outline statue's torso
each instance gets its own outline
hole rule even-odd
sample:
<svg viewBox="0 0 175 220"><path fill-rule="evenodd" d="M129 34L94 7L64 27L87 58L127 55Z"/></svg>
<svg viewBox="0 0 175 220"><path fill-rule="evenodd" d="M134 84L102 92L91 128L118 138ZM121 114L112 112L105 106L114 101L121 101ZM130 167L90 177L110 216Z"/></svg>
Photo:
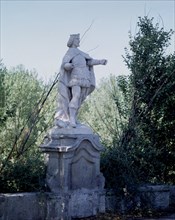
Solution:
<svg viewBox="0 0 175 220"><path fill-rule="evenodd" d="M87 65L87 61L85 57L80 53L79 53L71 60L71 64L72 63L74 67L72 71L71 72L71 79L69 85L71 87L77 85L83 87L88 87L90 86L91 78L89 68Z"/></svg>

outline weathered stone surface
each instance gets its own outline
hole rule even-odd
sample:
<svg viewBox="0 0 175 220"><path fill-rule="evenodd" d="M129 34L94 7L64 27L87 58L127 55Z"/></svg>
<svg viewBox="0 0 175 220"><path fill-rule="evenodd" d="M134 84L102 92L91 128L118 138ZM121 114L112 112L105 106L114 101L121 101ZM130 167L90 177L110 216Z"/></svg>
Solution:
<svg viewBox="0 0 175 220"><path fill-rule="evenodd" d="M93 216L100 212L100 213L104 213L105 211L105 192L101 192L101 195L98 191L82 189L83 190L74 190L74 191L61 194L59 192L58 194L54 193L49 193L47 197L47 215L46 219L51 220L68 220L72 218L77 218Z"/></svg>
<svg viewBox="0 0 175 220"><path fill-rule="evenodd" d="M146 206L156 210L160 210L165 209L169 207L170 197L170 191L169 186L163 185L147 185L139 188L140 194L141 204L144 206Z"/></svg>
<svg viewBox="0 0 175 220"><path fill-rule="evenodd" d="M65 135L77 135L77 134L79 135L84 134L88 135L89 134L93 134L93 133L92 129L88 126L83 124L78 123L75 128L73 128L70 126L69 126L65 128L59 128L57 125L52 128L49 132L49 134L52 138L56 137L57 138L58 136Z"/></svg>
<svg viewBox="0 0 175 220"><path fill-rule="evenodd" d="M102 173L100 171L100 154L105 148L100 144L98 136L94 134L90 128L84 125L80 125L75 128L60 128L56 126L50 130L46 137L43 145L41 145L41 150L48 155L47 166L46 182L51 192L48 197L47 204L47 219L70 219L70 217L86 217L95 215L100 212L105 212L105 201L104 184L105 180Z"/></svg>
<svg viewBox="0 0 175 220"><path fill-rule="evenodd" d="M64 191L82 189L82 188L95 190L99 189L103 189L104 185L104 178L100 171L100 152L104 150L103 146L100 144L98 136L93 134L83 134L81 130L81 134L78 134L80 128L76 129L78 128L68 130L67 134L62 134L61 129L54 128L47 137L45 143L41 146L41 150L49 155L49 158L47 162L47 174L46 178L47 184L51 191L57 193ZM71 130L76 130L73 135ZM86 130L86 128L83 129Z"/></svg>
<svg viewBox="0 0 175 220"><path fill-rule="evenodd" d="M48 193L47 196L47 209L46 220L69 220L71 219L71 215L70 215L68 206L69 200L70 199L68 194L58 194Z"/></svg>
<svg viewBox="0 0 175 220"><path fill-rule="evenodd" d="M58 102L58 106L57 111L55 117L55 123L58 127L63 128L72 127L76 128L78 123L77 120L77 113L87 96L93 92L95 88L95 84L94 65L106 65L108 61L104 59L100 60L94 59L87 54L82 51L78 49L80 42L80 34L74 34L70 36L67 46L70 47L63 58L61 66L58 86L58 95L59 93Z"/></svg>
<svg viewBox="0 0 175 220"><path fill-rule="evenodd" d="M4 213L6 206L6 199L5 195L1 194L0 195L0 219L2 219L4 215L5 211Z"/></svg>
<svg viewBox="0 0 175 220"><path fill-rule="evenodd" d="M102 192L92 190L88 190L85 189L81 190L75 190L71 195L71 200L69 208L70 208L70 212L72 213L72 217L78 217L76 218L83 217L93 216L99 213L104 213L105 211L105 191L100 191Z"/></svg>
<svg viewBox="0 0 175 220"><path fill-rule="evenodd" d="M73 190L72 192L60 194L50 193L32 193L0 194L0 220L64 220L77 219L81 216L86 217L94 215L105 212L105 207L107 211L114 212L118 211L121 212L121 198L116 196L112 191L108 192L105 196L104 191L100 193L93 190L92 191L84 189L82 190ZM169 186L170 190L170 196L171 200L170 205L175 203L175 199L173 190L175 189L175 186ZM150 200L144 200L148 202L143 204L148 208L150 204ZM163 219L174 219L174 214L167 218ZM106 201L104 200L106 195ZM167 207L163 208L166 209Z"/></svg>
<svg viewBox="0 0 175 220"><path fill-rule="evenodd" d="M36 193L17 193L15 194L0 194L0 220L41 220L45 219L46 211L46 197L44 194Z"/></svg>
<svg viewBox="0 0 175 220"><path fill-rule="evenodd" d="M74 218L86 217L95 215L100 212L101 213L105 213L105 191L100 193L97 191L91 190L82 189L84 190L75 190L71 192L65 193L42 193L44 194L36 193L32 193L0 194L0 220L70 220Z"/></svg>
<svg viewBox="0 0 175 220"><path fill-rule="evenodd" d="M175 210L175 186L173 185L174 186L170 186L170 204L173 208L174 207Z"/></svg>

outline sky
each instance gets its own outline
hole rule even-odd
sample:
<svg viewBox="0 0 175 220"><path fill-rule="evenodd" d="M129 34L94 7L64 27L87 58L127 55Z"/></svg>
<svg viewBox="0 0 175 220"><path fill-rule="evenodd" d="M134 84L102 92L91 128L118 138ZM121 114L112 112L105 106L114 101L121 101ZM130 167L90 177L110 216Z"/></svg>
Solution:
<svg viewBox="0 0 175 220"><path fill-rule="evenodd" d="M122 56L125 55L125 47L129 48L129 30L134 37L138 29L137 28L138 17L148 16L153 17L155 22L159 22L161 27L163 26L167 32L171 29L175 30L175 0L147 1L143 0L131 1L133 0L113 1L62 1L56 0L52 1L30 0L0 0L0 7L1 12L0 23L0 58L6 67L9 68L22 64L29 70L35 69L38 73L38 76L45 81L52 79L59 70L62 59L67 50L67 44L70 34L80 33L80 37L84 36L80 44L80 49L96 59L108 59L107 66L95 66L95 72L97 83L103 78L111 74L118 75L123 75L129 73ZM173 53L175 49L175 37L173 36L171 40L171 45L167 53Z"/></svg>

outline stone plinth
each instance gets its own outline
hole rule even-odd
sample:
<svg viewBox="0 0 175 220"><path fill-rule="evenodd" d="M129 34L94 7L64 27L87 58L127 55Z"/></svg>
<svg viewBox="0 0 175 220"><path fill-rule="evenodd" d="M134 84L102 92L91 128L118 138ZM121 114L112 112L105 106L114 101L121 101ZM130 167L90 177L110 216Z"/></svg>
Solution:
<svg viewBox="0 0 175 220"><path fill-rule="evenodd" d="M71 219L71 217L86 217L94 215L100 212L105 212L105 203L104 182L104 178L100 170L100 152L104 150L103 146L100 144L98 136L93 133L90 128L81 125L76 128L63 128L53 127L45 139L45 143L41 146L41 150L48 155L46 182L51 192L48 201L47 211L48 215L48 219Z"/></svg>
<svg viewBox="0 0 175 220"><path fill-rule="evenodd" d="M41 220L45 219L47 209L46 196L44 193L38 193L34 192L36 193L16 193L0 194L0 220Z"/></svg>
<svg viewBox="0 0 175 220"><path fill-rule="evenodd" d="M170 197L170 191L169 186L165 185L147 185L139 188L141 203L144 208L145 206L152 209L159 210L164 210L168 208L169 207Z"/></svg>

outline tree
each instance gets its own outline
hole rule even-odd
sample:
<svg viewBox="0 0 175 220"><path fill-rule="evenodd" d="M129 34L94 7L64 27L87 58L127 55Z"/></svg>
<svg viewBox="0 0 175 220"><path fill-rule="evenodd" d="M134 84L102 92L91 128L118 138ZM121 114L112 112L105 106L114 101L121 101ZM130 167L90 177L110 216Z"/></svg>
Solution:
<svg viewBox="0 0 175 220"><path fill-rule="evenodd" d="M125 61L131 72L130 78L133 89L133 94L132 109L130 114L128 126L122 138L122 143L128 148L133 151L133 167L141 173L138 172L139 180L144 182L171 183L175 183L175 165L173 161L175 161L175 151L173 146L175 146L175 137L173 132L175 128L175 118L172 116L175 115L175 109L172 107L175 106L175 54L166 55L166 50L168 47L173 31L166 32L163 28L159 28L159 24L153 24L153 18L143 17L145 18L139 18L139 22L137 23L139 30L137 34L133 37L130 34L130 51L126 49Z"/></svg>
<svg viewBox="0 0 175 220"><path fill-rule="evenodd" d="M159 24L153 24L153 19L145 18L139 18L138 27L138 33L133 38L130 34L130 50L126 50L126 56L123 58L132 73L127 77L121 77L113 78L113 80L105 81L86 103L82 113L87 112L86 121L100 134L103 144L108 147L102 158L102 170L106 178L106 187L110 188L114 188L121 194L124 188L133 189L137 184L146 183L175 183L175 165L173 161L175 161L175 149L174 151L175 141L174 133L175 125L174 111L175 101L175 54L166 55L166 50L169 45L169 41L172 35L173 31L166 32L163 28L159 28Z"/></svg>
<svg viewBox="0 0 175 220"><path fill-rule="evenodd" d="M6 69L1 61L0 62L0 129L1 129L6 120L6 115L7 113L5 109L5 79Z"/></svg>
<svg viewBox="0 0 175 220"><path fill-rule="evenodd" d="M26 187L30 191L36 187L36 183L44 174L44 160L38 148L42 141L46 131L52 123L55 106L55 90L52 90L54 84L45 85L42 81L37 79L37 73L33 71L27 71L22 65L7 71L4 77L4 82L3 86L5 93L4 114L6 117L0 131L0 137L1 141L0 148L0 165L1 171L0 175L1 189L3 191L25 191ZM48 94L50 95L48 99Z"/></svg>

